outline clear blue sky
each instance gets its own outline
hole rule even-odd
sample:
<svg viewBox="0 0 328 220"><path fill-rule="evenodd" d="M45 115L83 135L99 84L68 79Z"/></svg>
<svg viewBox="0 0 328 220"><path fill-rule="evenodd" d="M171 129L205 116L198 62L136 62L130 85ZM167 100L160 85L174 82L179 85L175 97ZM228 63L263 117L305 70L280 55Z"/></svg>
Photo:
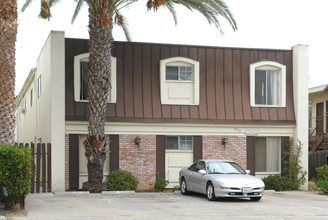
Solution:
<svg viewBox="0 0 328 220"><path fill-rule="evenodd" d="M179 25L175 26L172 17L168 11L162 9L157 12L147 12L144 1L132 4L130 8L123 11L123 15L127 17L133 42L144 42L221 46L229 47L271 48L288 49L298 44L304 44L309 45L310 64L309 73L309 88L328 83L328 69L324 67L328 59L326 55L328 48L327 40L328 36L327 26L328 16L328 0L225 0L233 14L238 25L238 32L233 32L227 23L221 19L225 34L222 36L213 25L209 25L205 19L200 15L179 7L177 11ZM16 44L16 95L20 91L31 68L36 67L36 62L42 48L51 30L65 31L66 37L75 38L88 38L88 19L87 6L85 5L75 23L71 25L71 19L76 1L70 0L61 1L53 8L51 21L43 20L38 18L40 0L34 0L28 9L23 13L19 13L18 37ZM114 27L114 40L124 41L125 37L119 27ZM20 10L25 0L18 0L18 10Z"/></svg>

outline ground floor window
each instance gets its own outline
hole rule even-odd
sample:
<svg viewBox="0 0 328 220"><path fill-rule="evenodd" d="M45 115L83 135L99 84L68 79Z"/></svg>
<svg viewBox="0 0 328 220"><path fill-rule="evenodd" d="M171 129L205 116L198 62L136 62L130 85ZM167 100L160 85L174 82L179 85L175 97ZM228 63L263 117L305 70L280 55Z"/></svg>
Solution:
<svg viewBox="0 0 328 220"><path fill-rule="evenodd" d="M255 138L255 172L260 173L258 172L273 173L280 173L281 155L281 141L280 137L257 137L259 138Z"/></svg>
<svg viewBox="0 0 328 220"><path fill-rule="evenodd" d="M169 150L193 150L193 140L192 136L167 136L166 145L166 149Z"/></svg>

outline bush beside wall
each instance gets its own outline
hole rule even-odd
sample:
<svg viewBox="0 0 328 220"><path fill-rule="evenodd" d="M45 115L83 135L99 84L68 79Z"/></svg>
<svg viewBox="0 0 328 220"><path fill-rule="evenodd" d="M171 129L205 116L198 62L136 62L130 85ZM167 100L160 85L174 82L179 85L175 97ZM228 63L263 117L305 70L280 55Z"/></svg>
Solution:
<svg viewBox="0 0 328 220"><path fill-rule="evenodd" d="M23 209L25 208L25 196L29 193L31 185L32 169L32 161L31 148L24 146L14 146L0 145L0 188L1 186L0 195L0 200L4 201L8 209L14 209L16 203L20 203L20 208Z"/></svg>

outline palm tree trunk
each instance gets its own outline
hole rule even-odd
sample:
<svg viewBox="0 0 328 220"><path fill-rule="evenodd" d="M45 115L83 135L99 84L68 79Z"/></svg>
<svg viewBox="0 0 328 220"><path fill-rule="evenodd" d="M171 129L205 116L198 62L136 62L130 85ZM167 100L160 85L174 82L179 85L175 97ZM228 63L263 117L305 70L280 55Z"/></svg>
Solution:
<svg viewBox="0 0 328 220"><path fill-rule="evenodd" d="M14 142L15 135L14 131L15 127L15 117L14 113L15 109L15 46L17 31L17 0L2 0L0 4L0 144L5 143L9 144L13 144Z"/></svg>
<svg viewBox="0 0 328 220"><path fill-rule="evenodd" d="M104 17L103 12L101 11L97 13L89 13L89 37L90 35L89 50L90 54L89 59L88 93L89 95L89 134L87 139L84 144L85 148L85 152L88 162L88 183L84 183L84 188L92 192L100 192L104 189L102 184L103 178L103 169L106 158L106 145L107 145L104 132L104 128L106 120L107 104L107 99L110 87L110 76L112 36L112 32L113 26L112 19L107 16Z"/></svg>

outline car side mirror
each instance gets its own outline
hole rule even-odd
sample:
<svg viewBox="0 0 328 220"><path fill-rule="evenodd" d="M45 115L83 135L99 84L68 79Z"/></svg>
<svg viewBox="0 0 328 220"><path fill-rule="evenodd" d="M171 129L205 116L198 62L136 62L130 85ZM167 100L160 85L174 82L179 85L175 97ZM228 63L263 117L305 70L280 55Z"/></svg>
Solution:
<svg viewBox="0 0 328 220"><path fill-rule="evenodd" d="M249 170L245 170L247 174L250 174L252 172Z"/></svg>
<svg viewBox="0 0 328 220"><path fill-rule="evenodd" d="M206 171L204 170L199 170L198 172L204 175L206 174Z"/></svg>

